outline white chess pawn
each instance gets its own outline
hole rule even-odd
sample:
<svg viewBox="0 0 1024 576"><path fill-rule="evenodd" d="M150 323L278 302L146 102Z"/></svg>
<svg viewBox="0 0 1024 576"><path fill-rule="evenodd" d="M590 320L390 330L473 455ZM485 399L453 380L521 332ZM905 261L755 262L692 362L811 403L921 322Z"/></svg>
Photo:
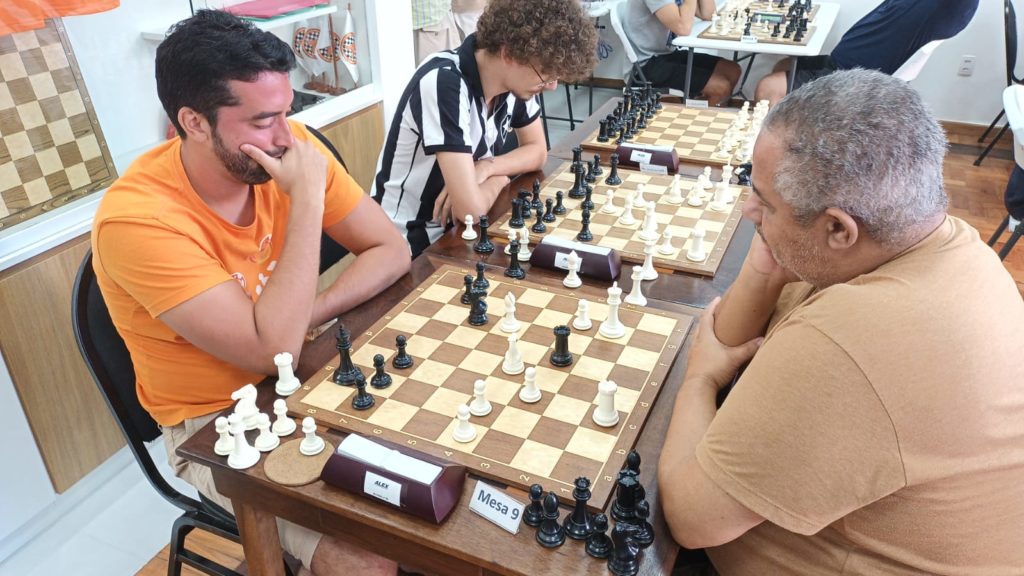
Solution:
<svg viewBox="0 0 1024 576"><path fill-rule="evenodd" d="M615 407L615 395L617 390L617 386L613 381L607 380L599 382L598 389L598 400L597 405L592 416L593 421L598 425L604 427L611 427L616 425L619 420L619 415Z"/></svg>
<svg viewBox="0 0 1024 576"><path fill-rule="evenodd" d="M478 238L478 234L476 232L474 228L474 219L471 214L467 214L464 220L465 228L461 235L462 239L467 240L474 240Z"/></svg>
<svg viewBox="0 0 1024 576"><path fill-rule="evenodd" d="M663 255L670 255L674 253L675 249L672 243L673 233L667 228L663 233L662 237L664 242L658 247L658 252Z"/></svg>
<svg viewBox="0 0 1024 576"><path fill-rule="evenodd" d="M657 279L659 274L653 265L653 257L655 250L656 240L650 240L645 243L644 251L645 257L642 267L642 279L648 281Z"/></svg>
<svg viewBox="0 0 1024 576"><path fill-rule="evenodd" d="M243 417L238 414L231 414L228 418L230 431L234 441L233 451L229 454L227 462L230 467L236 469L245 469L250 467L258 462L260 455L259 451L254 448L249 444L245 434L245 425Z"/></svg>
<svg viewBox="0 0 1024 576"><path fill-rule="evenodd" d="M642 183L638 183L635 193L631 201L632 206L635 208L643 208L646 206L647 202L644 196L645 189L645 185Z"/></svg>
<svg viewBox="0 0 1024 576"><path fill-rule="evenodd" d="M658 226L655 202L651 201L646 204L645 217L641 231L638 237L645 242L659 239Z"/></svg>
<svg viewBox="0 0 1024 576"><path fill-rule="evenodd" d="M582 257L581 259L573 249L567 257L567 262L568 274L563 280L563 285L568 288L574 289L581 286L582 282L578 275L580 269L582 264Z"/></svg>
<svg viewBox="0 0 1024 576"><path fill-rule="evenodd" d="M643 295L641 286L643 274L641 266L633 266L631 277L633 284L630 292L624 299L626 303L642 306L646 306L647 300L645 296Z"/></svg>
<svg viewBox="0 0 1024 576"><path fill-rule="evenodd" d="M492 411L492 407L486 396L486 381L479 379L474 382L474 397L469 407L470 413L474 416L482 417L487 415Z"/></svg>
<svg viewBox="0 0 1024 576"><path fill-rule="evenodd" d="M258 423L257 426L260 432L254 442L254 447L261 452L268 452L277 447L280 443L280 438L271 431L271 424L269 416L264 413L260 413L257 419Z"/></svg>
<svg viewBox="0 0 1024 576"><path fill-rule="evenodd" d="M525 227L519 230L520 241L519 260L522 263L526 263L529 261L531 254L529 247L530 237L528 229Z"/></svg>
<svg viewBox="0 0 1024 576"><path fill-rule="evenodd" d="M325 448L325 441L316 434L317 428L315 421L312 417L306 416L302 422L302 431L305 435L299 446L300 453L307 456L314 456L320 453Z"/></svg>
<svg viewBox="0 0 1024 576"><path fill-rule="evenodd" d="M617 224L629 227L634 226L637 222L633 215L632 206L631 202L627 201L622 213L617 220Z"/></svg>
<svg viewBox="0 0 1024 576"><path fill-rule="evenodd" d="M295 421L287 416L287 407L284 399L277 399L274 403L273 408L276 418L272 427L272 432L281 437L290 435L295 431L296 427Z"/></svg>
<svg viewBox="0 0 1024 576"><path fill-rule="evenodd" d="M677 174L674 176L669 195L667 196L665 201L669 204L674 205L678 205L683 202L683 198L681 194L680 176Z"/></svg>
<svg viewBox="0 0 1024 576"><path fill-rule="evenodd" d="M504 251L506 255L510 255L511 242L518 240L518 234L517 230L513 228L509 228L507 235L508 242L505 247Z"/></svg>
<svg viewBox="0 0 1024 576"><path fill-rule="evenodd" d="M287 352L283 352L274 356L274 362L278 370L279 379L275 386L275 392L281 396L289 396L299 389L300 385L300 381L295 376L292 368L293 356Z"/></svg>
<svg viewBox="0 0 1024 576"><path fill-rule="evenodd" d="M618 287L617 282L613 282L613 286L608 288L608 295L607 299L608 309L608 315L606 319L599 328L599 334L610 339L616 339L622 337L625 333L625 329L618 317L619 306L621 303L621 297L622 289Z"/></svg>
<svg viewBox="0 0 1024 576"><path fill-rule="evenodd" d="M505 313L499 327L502 332L509 333L516 333L520 329L521 324L515 316L516 308L516 300L513 292L508 292L504 299Z"/></svg>
<svg viewBox="0 0 1024 576"><path fill-rule="evenodd" d="M614 202L615 194L614 189L609 188L606 192L606 201L602 206L600 210L601 213L610 214L615 214L619 211Z"/></svg>
<svg viewBox="0 0 1024 576"><path fill-rule="evenodd" d="M708 204L709 209L719 212L723 212L728 210L727 200L730 194L728 185L721 182L719 182L715 189L714 195L712 201Z"/></svg>
<svg viewBox="0 0 1024 576"><path fill-rule="evenodd" d="M238 401L236 406L234 412L242 418L246 430L251 430L256 428L256 417L259 412L258 408L256 407L257 391L254 385L250 383L232 393L231 399Z"/></svg>
<svg viewBox="0 0 1024 576"><path fill-rule="evenodd" d="M696 186L691 189L687 197L686 201L688 206L695 207L699 207L703 205L702 194L701 192L702 188L701 186ZM703 175L700 176L703 178Z"/></svg>
<svg viewBox="0 0 1024 576"><path fill-rule="evenodd" d="M589 317L589 302L585 299L579 299L577 311L572 324L573 328L582 331L589 330L592 326L592 322Z"/></svg>
<svg viewBox="0 0 1024 576"><path fill-rule="evenodd" d="M690 245L687 251L686 256L688 260L696 262L703 262L707 256L704 244L705 230L700 227L695 227L692 231L690 237Z"/></svg>
<svg viewBox="0 0 1024 576"><path fill-rule="evenodd" d="M453 431L453 439L458 442L462 443L466 443L470 442L476 438L477 434L476 428L469 422L470 412L470 408L465 404L460 404L457 409L457 419L458 423Z"/></svg>
<svg viewBox="0 0 1024 576"><path fill-rule="evenodd" d="M519 399L525 403L534 403L540 400L541 396L541 392L536 384L536 367L530 367L526 369L525 374L524 386L519 393Z"/></svg>
<svg viewBox="0 0 1024 576"><path fill-rule="evenodd" d="M701 186L703 190L708 190L712 187L711 183L711 179L712 169L710 166L705 166L702 173L703 177L701 181Z"/></svg>
<svg viewBox="0 0 1024 576"><path fill-rule="evenodd" d="M522 373L525 367L517 342L518 340L516 334L512 334L508 336L508 346L502 366L502 371L507 374L512 375L516 375Z"/></svg>
<svg viewBox="0 0 1024 576"><path fill-rule="evenodd" d="M219 436L214 446L214 451L217 455L226 456L231 453L234 447L234 441L230 434L228 419L222 416L215 419L215 429Z"/></svg>

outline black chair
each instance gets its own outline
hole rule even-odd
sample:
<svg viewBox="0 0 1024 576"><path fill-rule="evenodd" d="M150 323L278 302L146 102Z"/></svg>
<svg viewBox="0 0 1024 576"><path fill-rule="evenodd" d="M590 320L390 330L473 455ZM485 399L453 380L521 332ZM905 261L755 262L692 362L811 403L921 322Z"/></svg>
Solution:
<svg viewBox="0 0 1024 576"><path fill-rule="evenodd" d="M1015 76L1015 71L1017 60L1017 24L1014 6L1012 0L1004 0L1004 31L1006 74L1006 81L1008 86L1018 83L1024 82L1024 78ZM1009 124L1005 124L975 161L974 165L979 166L1006 132ZM977 142L982 143L1005 115L1005 110L1001 110L981 136Z"/></svg>
<svg viewBox="0 0 1024 576"><path fill-rule="evenodd" d="M989 240L988 245L993 247L1009 225L1011 218L1017 222L1006 243L998 253L999 260L1003 260L1013 248L1024 232L1024 206L1024 170L1018 165L1013 169L1004 194L1004 201L1007 211L1007 215Z"/></svg>

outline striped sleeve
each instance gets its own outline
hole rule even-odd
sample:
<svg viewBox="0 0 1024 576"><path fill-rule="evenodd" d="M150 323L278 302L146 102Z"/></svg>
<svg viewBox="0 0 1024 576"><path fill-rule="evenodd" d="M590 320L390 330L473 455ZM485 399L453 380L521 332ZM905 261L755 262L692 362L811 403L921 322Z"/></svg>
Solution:
<svg viewBox="0 0 1024 576"><path fill-rule="evenodd" d="M540 106L537 96L525 101L516 99L512 114L511 127L515 129L522 128L532 123L538 116L540 112Z"/></svg>
<svg viewBox="0 0 1024 576"><path fill-rule="evenodd" d="M421 131L424 152L429 155L444 151L450 152L471 153L473 149L470 128L470 97L468 89L459 73L449 68L438 68L424 75L420 81L417 101L413 103L414 117L418 111L417 123Z"/></svg>

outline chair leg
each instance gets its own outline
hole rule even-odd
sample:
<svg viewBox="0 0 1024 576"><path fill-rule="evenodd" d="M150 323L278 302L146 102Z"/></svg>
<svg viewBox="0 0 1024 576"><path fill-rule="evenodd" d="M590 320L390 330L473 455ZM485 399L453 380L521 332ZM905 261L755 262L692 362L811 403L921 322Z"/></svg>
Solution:
<svg viewBox="0 0 1024 576"><path fill-rule="evenodd" d="M172 531L169 549L168 570L168 576L180 576L182 565L181 553L184 548L185 537L195 528L184 515L176 519L172 526Z"/></svg>
<svg viewBox="0 0 1024 576"><path fill-rule="evenodd" d="M1000 260L1004 260L1024 232L1021 227L1024 227L1024 223L1018 225L1010 237L1006 244L1000 251L998 255Z"/></svg>
<svg viewBox="0 0 1024 576"><path fill-rule="evenodd" d="M998 122L1002 119L1005 114L1005 110L1001 110L999 113L984 132L978 140L979 143L983 142L994 128Z"/></svg>
<svg viewBox="0 0 1024 576"><path fill-rule="evenodd" d="M999 140L1000 140L1007 130L1009 125L1005 124L1001 129L995 137L989 144L986 148L979 156L974 163L974 166L979 166L991 151Z"/></svg>
<svg viewBox="0 0 1024 576"><path fill-rule="evenodd" d="M547 117L545 107L543 92L539 93L539 98L541 109L541 115L545 138L547 150L551 149L549 136L548 129Z"/></svg>
<svg viewBox="0 0 1024 576"><path fill-rule="evenodd" d="M1009 215L1007 215L999 225L996 230L987 243L990 247L994 246L998 239L1000 237L1007 227L1009 222Z"/></svg>
<svg viewBox="0 0 1024 576"><path fill-rule="evenodd" d="M565 88L567 106L570 131L574 131L576 120L575 122L572 106L572 95L568 84L562 84Z"/></svg>

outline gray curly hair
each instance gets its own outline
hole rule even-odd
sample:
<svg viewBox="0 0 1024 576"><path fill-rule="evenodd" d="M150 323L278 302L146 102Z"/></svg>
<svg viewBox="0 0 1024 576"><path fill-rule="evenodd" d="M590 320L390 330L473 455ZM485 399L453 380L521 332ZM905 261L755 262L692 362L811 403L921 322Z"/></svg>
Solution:
<svg viewBox="0 0 1024 576"><path fill-rule="evenodd" d="M771 109L762 127L780 139L785 150L775 173L774 185L801 225L807 225L827 208L836 207L851 215L862 225L869 236L888 247L904 246L914 235L918 226L946 209L948 201L944 188L942 171L947 142L943 131L916 91L904 82L873 70L856 69L834 73L805 85L785 97Z"/></svg>

